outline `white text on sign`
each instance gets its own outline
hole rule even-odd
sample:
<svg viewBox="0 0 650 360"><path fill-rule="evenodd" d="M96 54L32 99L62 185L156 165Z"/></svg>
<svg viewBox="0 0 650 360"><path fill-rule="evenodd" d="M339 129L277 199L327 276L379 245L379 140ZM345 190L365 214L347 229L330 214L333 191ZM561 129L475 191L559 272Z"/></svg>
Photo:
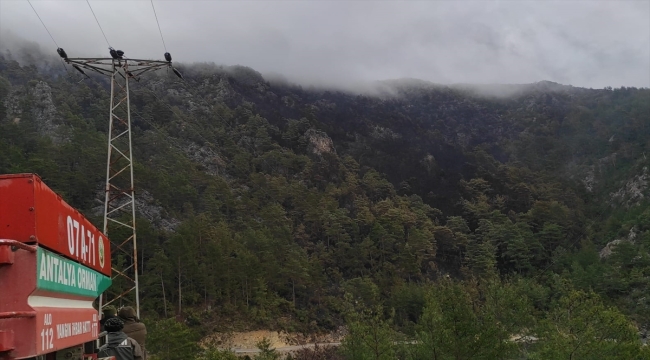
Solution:
<svg viewBox="0 0 650 360"><path fill-rule="evenodd" d="M41 338L41 350L43 351L51 349L54 347L53 342L53 330L51 327L47 327L52 325L52 314L44 314L44 325L47 326L40 332Z"/></svg>
<svg viewBox="0 0 650 360"><path fill-rule="evenodd" d="M57 333L57 339L61 339L69 337L83 334L90 333L92 329L91 321L84 321L80 322L76 322L59 324L56 325Z"/></svg>
<svg viewBox="0 0 650 360"><path fill-rule="evenodd" d="M67 216L67 227L68 249L70 254L74 257L78 257L83 261L85 261L89 264L95 265L97 255L95 234L90 230L85 228L83 224L81 224L70 216ZM99 239L100 243L103 240L100 235Z"/></svg>

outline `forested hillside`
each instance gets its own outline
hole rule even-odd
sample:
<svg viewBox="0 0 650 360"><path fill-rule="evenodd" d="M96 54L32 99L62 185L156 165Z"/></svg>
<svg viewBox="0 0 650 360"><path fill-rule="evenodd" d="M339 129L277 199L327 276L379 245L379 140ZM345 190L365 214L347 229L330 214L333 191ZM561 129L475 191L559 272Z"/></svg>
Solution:
<svg viewBox="0 0 650 360"><path fill-rule="evenodd" d="M353 359L476 359L511 358L641 359L641 339L650 321L650 211L648 196L650 141L650 89L584 89L547 82L505 86L443 86L414 81L385 81L365 95L270 82L250 68L199 64L180 67L186 81L161 71L132 84L131 100L138 208L138 245L141 257L141 307L154 328L158 319L181 318L178 342L217 331L264 328L306 332L331 331L343 325L350 331L340 355ZM58 66L39 68L0 54L0 173L34 172L99 226L102 208L109 92L108 80L100 77L84 80ZM502 341L514 335L533 335L539 342ZM400 339L418 339L417 346L396 345ZM163 359L175 359L173 352L162 354Z"/></svg>

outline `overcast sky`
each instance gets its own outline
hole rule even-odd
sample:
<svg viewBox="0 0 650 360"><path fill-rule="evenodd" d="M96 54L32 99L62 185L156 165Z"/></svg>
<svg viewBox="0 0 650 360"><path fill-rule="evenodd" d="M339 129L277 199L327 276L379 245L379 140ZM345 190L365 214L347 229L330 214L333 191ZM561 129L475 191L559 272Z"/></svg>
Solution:
<svg viewBox="0 0 650 360"><path fill-rule="evenodd" d="M178 62L213 62L226 65L247 65L265 74L277 73L299 83L333 85L354 82L410 77L441 83L524 83L547 80L583 87L626 86L650 87L650 0L574 1L413 1L356 1L328 0L277 1L269 0L193 1L155 0L156 11L168 50ZM89 0L111 45L132 58L162 58L164 50L150 1ZM107 45L86 2L82 0L55 1L31 0L34 6L57 42L71 57L108 56ZM25 39L38 42L46 50L54 52L56 48L26 0L0 0L0 48L6 47L7 30Z"/></svg>

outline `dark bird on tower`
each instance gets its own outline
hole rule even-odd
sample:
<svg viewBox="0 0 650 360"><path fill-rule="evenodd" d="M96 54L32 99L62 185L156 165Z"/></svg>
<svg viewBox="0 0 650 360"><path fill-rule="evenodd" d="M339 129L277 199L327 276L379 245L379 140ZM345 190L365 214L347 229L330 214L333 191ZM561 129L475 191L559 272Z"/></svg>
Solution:
<svg viewBox="0 0 650 360"><path fill-rule="evenodd" d="M120 50L115 50L114 48L110 47L109 48L109 52L112 58L115 59L122 59L124 54L124 52Z"/></svg>

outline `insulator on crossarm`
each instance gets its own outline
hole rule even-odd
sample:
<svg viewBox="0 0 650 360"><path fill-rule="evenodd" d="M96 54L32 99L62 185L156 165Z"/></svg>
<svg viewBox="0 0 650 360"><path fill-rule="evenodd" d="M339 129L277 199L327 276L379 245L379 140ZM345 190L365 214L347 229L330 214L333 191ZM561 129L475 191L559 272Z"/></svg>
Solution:
<svg viewBox="0 0 650 360"><path fill-rule="evenodd" d="M68 58L67 53L63 50L65 49L59 48L58 47L57 52L60 56L61 58L66 59Z"/></svg>
<svg viewBox="0 0 650 360"><path fill-rule="evenodd" d="M109 52L112 58L115 59L119 59L119 57L117 53L117 51L116 51L111 47L109 47Z"/></svg>
<svg viewBox="0 0 650 360"><path fill-rule="evenodd" d="M167 51L164 55L164 59L165 58L167 62L171 62L172 60L171 54L168 52Z"/></svg>
<svg viewBox="0 0 650 360"><path fill-rule="evenodd" d="M173 71L175 75L179 77L181 80L185 80L184 79L182 75L179 71L174 68L172 68Z"/></svg>

